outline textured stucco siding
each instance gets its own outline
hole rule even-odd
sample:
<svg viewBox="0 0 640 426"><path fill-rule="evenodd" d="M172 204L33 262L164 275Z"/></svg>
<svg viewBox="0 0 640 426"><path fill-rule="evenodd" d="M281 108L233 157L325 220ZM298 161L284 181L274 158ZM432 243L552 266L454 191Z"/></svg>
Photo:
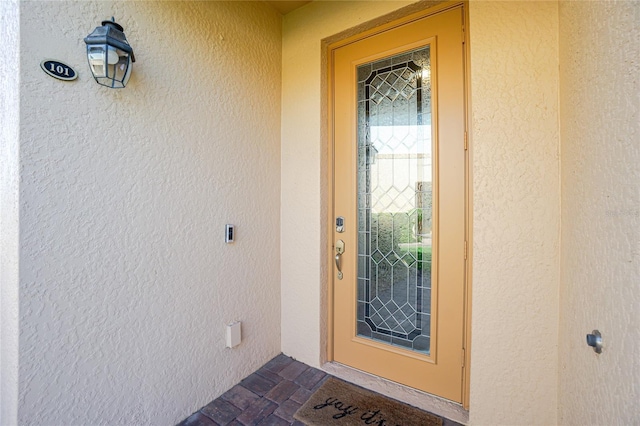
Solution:
<svg viewBox="0 0 640 426"><path fill-rule="evenodd" d="M28 2L21 4L20 168L20 308L19 423L24 424L174 424L222 393L280 351L280 274L279 269L281 16L269 6L259 2ZM83 38L105 19L113 16L123 26L137 58L129 85L124 90L109 90L94 83L87 65ZM80 75L76 82L63 82L47 76L38 66L44 58L56 58L74 67ZM242 319L244 342L234 350L225 349L225 323ZM225 222L238 226L235 245L224 244Z"/></svg>
<svg viewBox="0 0 640 426"><path fill-rule="evenodd" d="M280 350L316 367L324 360L326 342L326 142L324 133L322 40L413 3L405 1L316 1L282 18L261 2L0 1L2 55L0 59L0 160L0 424L174 424L236 383ZM473 275L470 424L639 424L640 343L640 147L639 43L640 3L631 1L559 2L470 1L471 178L473 194ZM118 91L99 87L89 75L83 38L102 20L113 16L122 24L138 58L128 88ZM80 72L77 82L61 82L43 74L39 65L44 58L60 59ZM234 351L224 348L224 325L242 319L244 342ZM584 335L596 327L604 333L605 351L599 356L584 344ZM224 223L237 225L237 243L224 245ZM367 383L383 393L388 385L371 377ZM421 394L405 397L419 405Z"/></svg>
<svg viewBox="0 0 640 426"><path fill-rule="evenodd" d="M635 1L605 2L564 2L560 2L560 38L562 190L562 259L559 349L560 359L559 390L559 423L565 425L607 424L636 425L640 423L640 265L640 3ZM586 344L585 335L596 328L603 334L604 348L599 356Z"/></svg>
<svg viewBox="0 0 640 426"><path fill-rule="evenodd" d="M559 191L558 114L558 7L556 2L491 2L477 1L470 4L472 176L473 184L473 282L470 417L471 424L531 424L548 425L556 423L557 401L557 355L560 205Z"/></svg>
<svg viewBox="0 0 640 426"><path fill-rule="evenodd" d="M19 1L0 1L0 40L2 40L2 55L0 55L0 421L1 425L15 424L17 420L18 378L18 304L19 284L18 267L19 259L18 252L19 216L18 211L19 189L19 75Z"/></svg>

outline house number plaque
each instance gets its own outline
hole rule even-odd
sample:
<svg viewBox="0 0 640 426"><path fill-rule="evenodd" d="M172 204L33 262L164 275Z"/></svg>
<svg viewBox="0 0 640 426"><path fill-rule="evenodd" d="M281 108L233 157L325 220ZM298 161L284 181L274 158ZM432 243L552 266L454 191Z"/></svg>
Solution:
<svg viewBox="0 0 640 426"><path fill-rule="evenodd" d="M59 61L53 60L43 60L40 65L44 72L53 77L62 80L69 81L77 79L77 74L75 70L69 66Z"/></svg>

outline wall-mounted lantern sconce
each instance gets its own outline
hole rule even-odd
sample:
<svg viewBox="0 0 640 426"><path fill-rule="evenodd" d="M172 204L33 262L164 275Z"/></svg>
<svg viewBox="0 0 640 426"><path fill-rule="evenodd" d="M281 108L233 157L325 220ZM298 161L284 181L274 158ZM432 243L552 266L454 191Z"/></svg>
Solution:
<svg viewBox="0 0 640 426"><path fill-rule="evenodd" d="M91 71L97 83L110 88L124 88L128 82L132 68L132 64L135 60L132 47L129 44L123 31L123 27L115 22L114 17L110 20L102 21L100 27L96 27L95 30L84 39L87 46L87 56Z"/></svg>

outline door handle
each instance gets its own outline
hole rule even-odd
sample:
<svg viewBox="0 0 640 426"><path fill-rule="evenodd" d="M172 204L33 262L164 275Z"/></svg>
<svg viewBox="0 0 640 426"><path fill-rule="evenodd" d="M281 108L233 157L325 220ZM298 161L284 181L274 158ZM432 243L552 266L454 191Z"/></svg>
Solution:
<svg viewBox="0 0 640 426"><path fill-rule="evenodd" d="M335 244L335 251L336 253L335 258L335 262L338 273L337 275L339 280L343 279L343 274L341 270L341 256L344 252L344 250L345 244L343 240L338 240Z"/></svg>

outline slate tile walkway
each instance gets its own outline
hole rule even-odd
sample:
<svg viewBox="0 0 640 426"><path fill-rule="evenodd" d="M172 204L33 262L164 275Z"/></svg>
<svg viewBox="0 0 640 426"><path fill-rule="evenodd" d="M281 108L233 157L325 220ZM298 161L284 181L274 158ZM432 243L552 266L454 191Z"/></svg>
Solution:
<svg viewBox="0 0 640 426"><path fill-rule="evenodd" d="M218 398L184 420L177 426L304 426L304 424L294 419L293 415L326 380L329 376L323 371L310 367L283 354L280 354ZM458 424L444 418L444 426Z"/></svg>
<svg viewBox="0 0 640 426"><path fill-rule="evenodd" d="M218 398L207 405L180 423L180 426L282 426L287 425L304 426L304 424L294 419L293 415L324 382L329 377L325 372L308 366L287 356L280 354Z"/></svg>

